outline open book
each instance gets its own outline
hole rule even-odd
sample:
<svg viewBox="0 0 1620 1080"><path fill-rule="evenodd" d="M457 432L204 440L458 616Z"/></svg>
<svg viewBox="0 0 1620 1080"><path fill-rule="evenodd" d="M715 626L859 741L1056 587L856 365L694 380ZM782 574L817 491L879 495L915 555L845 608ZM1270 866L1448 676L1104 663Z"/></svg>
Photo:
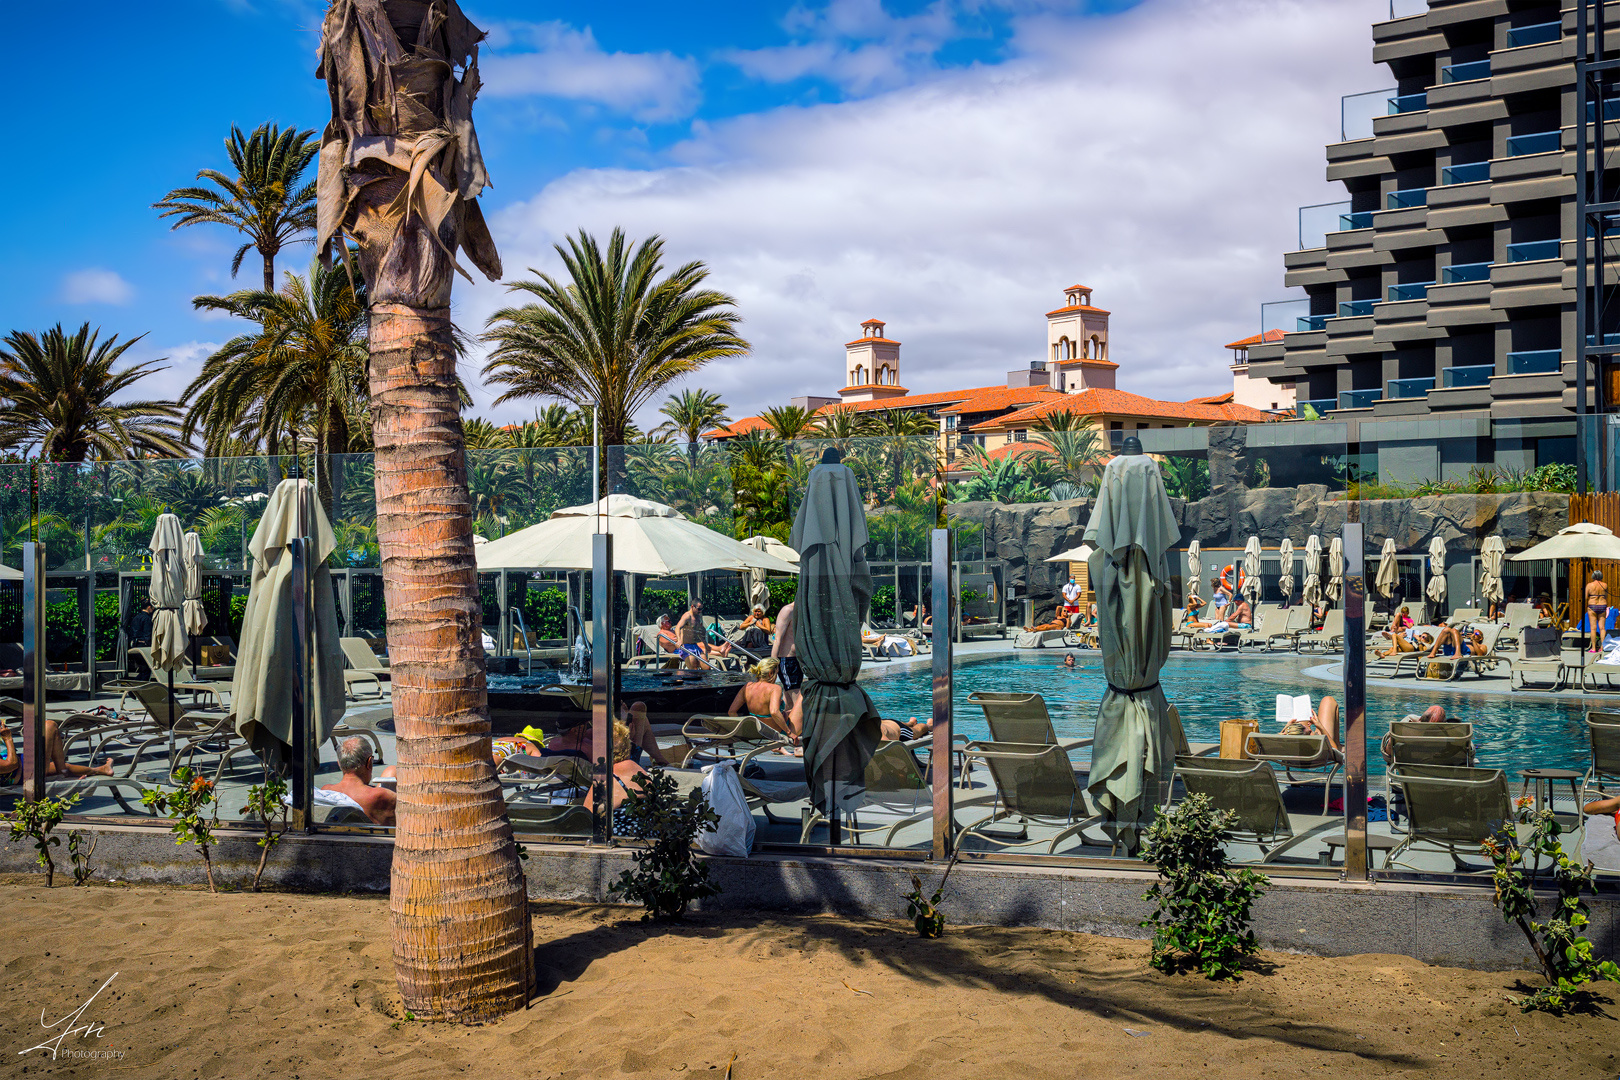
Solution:
<svg viewBox="0 0 1620 1080"><path fill-rule="evenodd" d="M1279 725L1286 725L1293 722L1309 725L1314 715L1309 695L1292 696L1280 693L1276 698L1276 718Z"/></svg>

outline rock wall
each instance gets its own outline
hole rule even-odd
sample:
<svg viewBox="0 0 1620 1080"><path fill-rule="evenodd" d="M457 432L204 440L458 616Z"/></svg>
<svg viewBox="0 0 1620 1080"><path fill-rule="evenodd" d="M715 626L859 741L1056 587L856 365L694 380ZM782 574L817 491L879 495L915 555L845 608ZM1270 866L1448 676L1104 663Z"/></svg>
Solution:
<svg viewBox="0 0 1620 1080"><path fill-rule="evenodd" d="M1369 554L1391 536L1402 553L1422 553L1436 534L1453 548L1465 548L1492 534L1501 535L1509 552L1522 550L1549 537L1568 524L1568 495L1537 492L1499 495L1443 495L1404 500L1365 501L1356 505L1367 535ZM1240 547L1254 534L1268 550L1276 547L1286 535L1301 549L1310 535L1320 536L1324 546L1344 528L1348 504L1340 497L1329 498L1326 486L1305 484L1295 488L1231 489L1192 503L1172 499L1184 546L1196 538L1203 547ZM1068 573L1067 564L1048 564L1045 559L1080 544L1093 507L1090 499L1059 502L1006 504L981 502L954 504L947 509L952 520L983 526L986 557L1004 564L1007 585L1032 596L1038 613L1052 608Z"/></svg>

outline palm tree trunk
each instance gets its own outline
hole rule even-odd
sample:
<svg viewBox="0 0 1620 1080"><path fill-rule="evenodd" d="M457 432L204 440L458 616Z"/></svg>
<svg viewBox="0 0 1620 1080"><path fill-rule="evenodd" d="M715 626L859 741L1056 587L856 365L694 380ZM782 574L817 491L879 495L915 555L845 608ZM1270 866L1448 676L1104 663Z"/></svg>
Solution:
<svg viewBox="0 0 1620 1080"><path fill-rule="evenodd" d="M525 887L491 754L479 599L463 438L455 380L455 355L449 310L373 302L371 312L371 389L374 418L377 527L383 573L398 755L399 809L391 888L396 974L405 1006L417 1015L479 1022L525 1006L529 990L531 958ZM401 289L374 288L378 296L400 295Z"/></svg>
<svg viewBox="0 0 1620 1080"><path fill-rule="evenodd" d="M263 290L267 293L275 293L274 256L266 253L263 257Z"/></svg>

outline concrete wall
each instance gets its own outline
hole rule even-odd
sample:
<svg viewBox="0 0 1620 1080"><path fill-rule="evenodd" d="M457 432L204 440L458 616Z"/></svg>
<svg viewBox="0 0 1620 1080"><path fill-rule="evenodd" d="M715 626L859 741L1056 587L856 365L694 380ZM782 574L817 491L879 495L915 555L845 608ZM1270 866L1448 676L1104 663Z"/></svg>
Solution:
<svg viewBox="0 0 1620 1080"><path fill-rule="evenodd" d="M1532 968L1535 961L1518 930L1504 924L1492 904L1491 889L1397 884L1353 885L1332 880L1278 878L1255 908L1255 929L1265 948L1331 956L1372 952L1408 955L1427 962L1500 970ZM960 863L951 875L944 909L951 924L1029 926L1132 938L1148 936L1139 924L1149 911L1141 898L1153 876L1145 871ZM711 859L711 873L724 892L700 906L704 910L827 913L886 919L902 918L913 872L932 888L941 868L924 862L761 855L746 859ZM272 886L303 890L387 892L393 843L383 837L287 836L273 854L264 879ZM131 827L96 827L98 880L197 885L205 881L202 862L193 849L177 847L167 832ZM531 844L525 866L531 898L589 903L608 903L607 886L632 864L627 850ZM242 889L250 882L259 854L249 833L223 835L215 858L219 886ZM1620 898L1610 894L1593 901L1589 934L1601 955L1613 957L1620 934ZM23 844L0 846L0 872L38 872Z"/></svg>

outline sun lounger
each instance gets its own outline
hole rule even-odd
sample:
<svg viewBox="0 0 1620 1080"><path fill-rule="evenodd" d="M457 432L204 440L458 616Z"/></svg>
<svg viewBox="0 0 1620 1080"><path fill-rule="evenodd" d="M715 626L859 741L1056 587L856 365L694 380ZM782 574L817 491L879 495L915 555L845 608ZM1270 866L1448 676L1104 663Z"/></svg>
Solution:
<svg viewBox="0 0 1620 1080"><path fill-rule="evenodd" d="M968 702L980 705L994 742L1046 745L1061 745L1067 753L1092 745L1092 739L1058 739L1043 697L1039 694L975 691L969 695Z"/></svg>
<svg viewBox="0 0 1620 1080"><path fill-rule="evenodd" d="M1053 644L1062 647L1069 632L1060 628L1059 630L1021 631L1015 634L1013 641L1013 649L1036 649L1045 648Z"/></svg>
<svg viewBox="0 0 1620 1080"><path fill-rule="evenodd" d="M1469 607L1455 610L1446 620L1447 625L1455 627L1473 623L1481 620L1483 613L1481 609Z"/></svg>
<svg viewBox="0 0 1620 1080"><path fill-rule="evenodd" d="M1421 679L1442 679L1448 681L1454 680L1465 671L1472 671L1477 675L1493 669L1501 663L1511 663L1510 658L1498 655L1495 649L1503 629L1502 624L1486 623L1482 627L1480 646L1484 651L1480 654L1465 656L1444 656L1438 655L1421 660L1417 666L1417 677Z"/></svg>
<svg viewBox="0 0 1620 1080"><path fill-rule="evenodd" d="M1520 632L1519 655L1511 660L1510 685L1512 689L1523 689L1533 685L1541 685L1553 690L1561 689L1564 684L1565 670L1557 631L1550 628L1525 628Z"/></svg>
<svg viewBox="0 0 1620 1080"><path fill-rule="evenodd" d="M365 639L356 637L342 637L339 642L348 665L347 670L369 673L376 681L392 679L387 659L379 658Z"/></svg>
<svg viewBox="0 0 1620 1080"><path fill-rule="evenodd" d="M1331 796L1333 779L1342 764L1342 756L1333 750L1322 735L1288 735L1251 732L1247 738L1246 751L1251 759L1275 764L1283 767L1286 776L1291 785L1302 782L1295 779L1292 773L1325 770L1324 783L1323 811L1326 815Z"/></svg>
<svg viewBox="0 0 1620 1080"><path fill-rule="evenodd" d="M1506 777L1502 770L1434 765L1406 765L1393 768L1390 782L1404 789L1409 829L1404 841L1391 853L1385 865L1407 865L1409 869L1423 869L1401 863L1401 856L1419 843L1439 848L1449 853L1458 872L1470 869L1462 854L1480 857L1480 845L1506 823L1511 824L1513 818Z"/></svg>
<svg viewBox="0 0 1620 1080"><path fill-rule="evenodd" d="M1268 649L1272 638L1283 635L1287 624L1288 614L1286 610L1276 606L1262 605L1255 611L1252 629L1239 632L1239 648L1255 644Z"/></svg>
<svg viewBox="0 0 1620 1080"><path fill-rule="evenodd" d="M1218 753L1220 746L1219 742L1209 743L1189 743L1180 720L1178 708L1172 705L1168 710L1167 717L1177 744L1176 753L1183 756L1206 756Z"/></svg>
<svg viewBox="0 0 1620 1080"><path fill-rule="evenodd" d="M1391 723L1390 730L1380 743L1386 766L1385 780L1386 800L1393 806L1394 793L1401 785L1392 775L1393 770L1404 765L1435 765L1461 767L1472 767L1476 764L1472 724L1451 722L1433 723L1400 721Z"/></svg>
<svg viewBox="0 0 1620 1080"><path fill-rule="evenodd" d="M1090 813L1083 788L1063 747L1052 744L1025 744L984 741L968 743L964 751L968 762L981 761L988 767L996 790L990 815L964 829L957 842L961 847L973 836L992 844L1011 847L1046 843L1050 855L1061 841L1078 834L1084 844L1103 846L1084 835L1084 828L1104 820ZM992 825L1014 819L1021 825L1018 833L1011 839L987 832ZM1059 829L1050 839L1029 838L1028 827L1031 822Z"/></svg>
<svg viewBox="0 0 1620 1080"><path fill-rule="evenodd" d="M1620 783L1620 713L1593 710L1586 713L1591 759L1588 770L1583 779L1580 799L1583 806L1587 801L1586 789L1590 787L1603 787L1606 783Z"/></svg>
<svg viewBox="0 0 1620 1080"><path fill-rule="evenodd" d="M1196 628L1188 627L1189 619L1187 609L1183 608L1177 611L1175 621L1171 629L1170 642L1172 647L1181 646L1191 648L1196 634Z"/></svg>
<svg viewBox="0 0 1620 1080"><path fill-rule="evenodd" d="M1301 833L1295 833L1273 768L1267 761L1212 758L1177 755L1172 781L1180 779L1186 793L1206 795L1218 810L1231 812L1237 818L1228 831L1233 840L1257 845L1262 851L1262 862L1268 863L1312 837L1329 830L1343 827L1340 820L1330 819Z"/></svg>
<svg viewBox="0 0 1620 1080"><path fill-rule="evenodd" d="M753 716L693 716L682 726L681 734L688 746L680 762L681 767L687 767L700 756L721 759L734 758L760 747L771 748L786 744L785 735Z"/></svg>
<svg viewBox="0 0 1620 1080"><path fill-rule="evenodd" d="M884 740L869 760L864 773L866 805L901 815L898 819L885 818L874 824L862 825L859 818L860 810L849 812L841 823L842 831L860 844L863 836L887 830L882 846L892 845L895 834L907 825L928 819L932 813L932 796L931 789L911 750L912 743ZM822 812L812 809L805 815L800 837L800 843L806 843L815 826L827 824ZM794 785L803 792L801 798L809 799L808 785ZM767 781L753 781L755 789ZM749 794L749 785L744 783L745 794ZM775 782L783 788L787 782Z"/></svg>
<svg viewBox="0 0 1620 1080"><path fill-rule="evenodd" d="M1541 626L1541 614L1536 605L1527 603L1507 604L1504 610L1505 622L1504 633L1499 643L1506 645L1518 645L1520 632L1526 628L1535 628Z"/></svg>
<svg viewBox="0 0 1620 1080"><path fill-rule="evenodd" d="M1342 609L1331 609L1325 613L1323 627L1319 630L1305 632L1295 637L1293 644L1296 651L1314 650L1331 651L1342 648L1344 635L1344 613Z"/></svg>

